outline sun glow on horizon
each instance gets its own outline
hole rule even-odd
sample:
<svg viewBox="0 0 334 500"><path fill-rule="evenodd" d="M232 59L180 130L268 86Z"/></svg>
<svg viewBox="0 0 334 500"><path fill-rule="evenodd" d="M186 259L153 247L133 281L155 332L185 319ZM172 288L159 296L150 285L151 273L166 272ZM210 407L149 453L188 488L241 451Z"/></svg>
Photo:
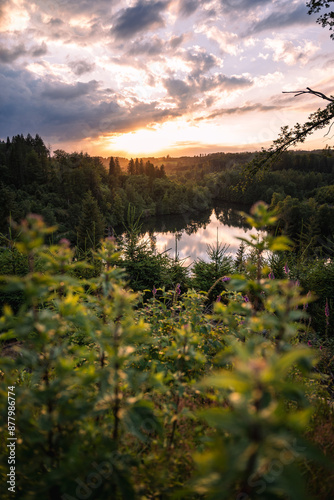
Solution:
<svg viewBox="0 0 334 500"><path fill-rule="evenodd" d="M173 120L151 128L141 129L102 139L100 144L105 150L116 151L125 151L130 155L135 156L156 154L161 152L172 151L177 152L189 148L197 149L201 147L205 149L209 147L215 147L222 144L222 139L226 146L235 146L240 144L240 135L243 133L237 120L229 120L229 123L215 123L209 122L203 123L199 126L184 120ZM250 138L244 137L246 143L252 142Z"/></svg>

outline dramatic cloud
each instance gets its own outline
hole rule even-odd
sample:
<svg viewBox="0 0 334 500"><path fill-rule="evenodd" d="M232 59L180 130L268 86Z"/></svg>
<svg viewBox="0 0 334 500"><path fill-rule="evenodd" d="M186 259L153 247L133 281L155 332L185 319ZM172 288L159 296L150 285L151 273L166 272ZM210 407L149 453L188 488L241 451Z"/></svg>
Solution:
<svg viewBox="0 0 334 500"><path fill-rule="evenodd" d="M194 78L198 78L201 74L202 75L206 73L216 66L220 66L221 62L216 56L211 53L209 53L203 48L196 47L194 50L190 50L185 54L184 60L192 64L193 69L191 74Z"/></svg>
<svg viewBox="0 0 334 500"><path fill-rule="evenodd" d="M134 56L141 55L151 56L160 55L165 47L165 43L157 36L153 36L153 37L143 42L137 43L133 43L127 54Z"/></svg>
<svg viewBox="0 0 334 500"><path fill-rule="evenodd" d="M40 57L46 55L48 51L47 46L45 42L43 42L40 46L33 49L32 49L31 53L33 57Z"/></svg>
<svg viewBox="0 0 334 500"><path fill-rule="evenodd" d="M47 47L44 41L40 46L36 46L36 45L28 50L24 44L22 43L19 44L10 48L5 47L4 44L7 42L3 42L3 46L0 45L0 63L6 63L11 64L19 58L25 56L30 56L34 58L37 58L47 54Z"/></svg>
<svg viewBox="0 0 334 500"><path fill-rule="evenodd" d="M182 16L189 16L195 12L198 8L200 3L198 0L180 0L179 3L179 11Z"/></svg>
<svg viewBox="0 0 334 500"><path fill-rule="evenodd" d="M90 63L85 60L80 60L69 63L69 65L75 75L80 76L86 73L88 73L92 71L95 67L95 63Z"/></svg>
<svg viewBox="0 0 334 500"><path fill-rule="evenodd" d="M78 82L74 85L71 85L59 83L51 84L47 84L42 92L42 97L46 97L52 100L72 100L83 96L91 93L96 90L98 86L98 82L93 80L87 83Z"/></svg>
<svg viewBox="0 0 334 500"><path fill-rule="evenodd" d="M131 139L143 148L140 134L151 134L147 140L148 153L152 143L161 142L182 149L196 148L196 141L207 151L205 144L231 144L242 149L242 140L247 144L259 142L271 113L276 117L278 133L281 126L299 121L300 107L291 96L281 95L282 90L315 86L330 93L334 69L332 62L332 42L323 29L315 23L315 16L308 16L305 0L76 0L0 0L0 138L19 133L40 133L47 142L71 142L80 148L92 142L110 145L110 137L123 137L125 146L131 148ZM292 109L288 122L278 120L284 109ZM243 117L247 114L252 120L251 125ZM167 134L162 142L159 135ZM307 103L304 99L303 112Z"/></svg>
<svg viewBox="0 0 334 500"><path fill-rule="evenodd" d="M286 2L285 4L280 6L280 10L272 12L268 16L252 25L247 33L248 34L257 34L264 31L268 30L279 29L285 28L294 25L306 25L314 22L307 13L307 6L303 3L298 5L294 10L290 10L291 3Z"/></svg>
<svg viewBox="0 0 334 500"><path fill-rule="evenodd" d="M5 63L11 63L17 59L18 58L26 54L27 52L25 47L23 44L19 44L18 46L11 48L0 47L0 62Z"/></svg>
<svg viewBox="0 0 334 500"><path fill-rule="evenodd" d="M227 12L237 12L242 15L246 11L253 9L255 9L260 6L263 8L265 5L274 3L271 0L220 0L223 10Z"/></svg>
<svg viewBox="0 0 334 500"><path fill-rule="evenodd" d="M228 108L219 110L212 113L207 116L197 118L196 120L199 121L204 119L209 120L216 118L220 116L229 115L239 114L243 114L256 111L265 112L281 109L283 106L271 105L265 105L258 103L253 103L255 104L245 105L246 106Z"/></svg>
<svg viewBox="0 0 334 500"><path fill-rule="evenodd" d="M166 9L169 2L161 1L151 2L139 0L135 6L127 8L121 12L116 21L115 25L112 29L112 33L119 39L127 39L135 35L140 32L148 30L154 27L163 26L164 22L163 18L161 14Z"/></svg>
<svg viewBox="0 0 334 500"><path fill-rule="evenodd" d="M305 65L314 54L318 51L318 47L310 41L305 41L301 44L297 45L290 41L278 40L267 39L265 43L265 48L269 48L273 50L273 61L282 61L286 64L291 66L294 65Z"/></svg>
<svg viewBox="0 0 334 500"><path fill-rule="evenodd" d="M45 84L42 79L34 78L26 71L6 71L1 67L0 85L3 89L0 102L0 136L14 135L18 133L43 133L57 141L77 140L87 137L97 137L100 133L121 132L129 132L145 126L149 123L158 123L180 115L177 110L161 109L158 102L146 103L138 102L131 106L123 106L118 103L116 97L108 95L107 89L98 89L98 83L94 81L72 85L49 83Z"/></svg>

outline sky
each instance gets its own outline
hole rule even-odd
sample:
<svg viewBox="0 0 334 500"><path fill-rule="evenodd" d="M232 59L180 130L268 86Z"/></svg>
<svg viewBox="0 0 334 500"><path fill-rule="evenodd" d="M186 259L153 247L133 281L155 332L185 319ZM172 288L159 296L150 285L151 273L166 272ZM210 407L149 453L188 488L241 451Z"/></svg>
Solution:
<svg viewBox="0 0 334 500"><path fill-rule="evenodd" d="M0 136L2 140L17 134L39 134L51 150L82 151L101 156L174 156L205 154L220 151L253 151L269 144L276 138L282 126L305 121L310 113L327 104L324 100L308 95L297 97L281 92L299 90L310 87L329 95L333 93L334 57L330 32L316 23L316 15L308 15L306 1L294 0L58 0L0 0ZM323 148L331 142L325 131L319 131L300 148L307 149Z"/></svg>

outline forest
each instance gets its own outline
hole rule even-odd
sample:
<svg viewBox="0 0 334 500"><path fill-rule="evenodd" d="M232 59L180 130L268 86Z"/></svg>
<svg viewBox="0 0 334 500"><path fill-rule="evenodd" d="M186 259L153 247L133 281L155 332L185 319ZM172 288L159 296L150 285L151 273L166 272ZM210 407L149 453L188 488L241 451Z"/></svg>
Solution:
<svg viewBox="0 0 334 500"><path fill-rule="evenodd" d="M270 169L258 171L244 184L245 173L254 153L219 153L191 158L135 159L102 158L56 150L52 156L40 136L16 136L0 143L0 242L0 385L2 425L0 474L15 484L15 497L26 500L113 499L118 500L215 499L330 499L334 496L333 483L334 435L333 431L334 357L333 320L334 296L333 236L334 230L334 155L331 150L285 152ZM190 270L179 260L157 252L151 240L143 240L141 225L144 218L212 209L217 201L243 204L243 223L263 231L263 236L243 238L235 258L217 241L207 247L208 260L196 260ZM9 475L8 432L15 433L14 464ZM6 486L0 497L6 500L14 496Z"/></svg>

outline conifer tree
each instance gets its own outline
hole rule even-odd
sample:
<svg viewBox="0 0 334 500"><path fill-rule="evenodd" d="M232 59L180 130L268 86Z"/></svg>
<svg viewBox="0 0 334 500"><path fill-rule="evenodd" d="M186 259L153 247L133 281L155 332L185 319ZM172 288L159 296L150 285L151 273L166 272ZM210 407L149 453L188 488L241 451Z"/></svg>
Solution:
<svg viewBox="0 0 334 500"><path fill-rule="evenodd" d="M134 175L135 171L135 167L134 160L131 158L128 165L128 174L130 175Z"/></svg>
<svg viewBox="0 0 334 500"><path fill-rule="evenodd" d="M118 157L116 157L115 162L115 171L117 175L121 175L122 172L121 169Z"/></svg>
<svg viewBox="0 0 334 500"><path fill-rule="evenodd" d="M109 177L111 177L115 176L116 171L116 167L114 158L111 155L109 163Z"/></svg>
<svg viewBox="0 0 334 500"><path fill-rule="evenodd" d="M78 247L83 250L96 249L99 245L100 240L103 238L104 234L105 223L97 202L90 191L88 191L83 199L81 217L80 215L79 224L77 230L77 235Z"/></svg>
<svg viewBox="0 0 334 500"><path fill-rule="evenodd" d="M139 175L140 173L140 166L138 158L135 159L135 164L134 171L135 175Z"/></svg>

